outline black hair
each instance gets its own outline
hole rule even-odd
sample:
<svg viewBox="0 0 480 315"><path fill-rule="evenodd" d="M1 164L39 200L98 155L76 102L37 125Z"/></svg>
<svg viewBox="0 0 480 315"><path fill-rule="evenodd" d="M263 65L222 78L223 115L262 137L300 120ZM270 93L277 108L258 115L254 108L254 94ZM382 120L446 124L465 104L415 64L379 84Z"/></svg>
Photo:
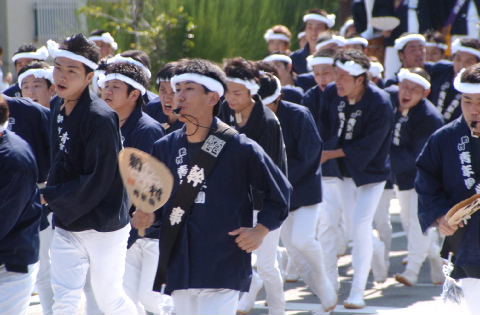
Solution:
<svg viewBox="0 0 480 315"><path fill-rule="evenodd" d="M33 61L19 71L18 75L20 75L25 72L31 69L47 69L51 66L49 64L43 61ZM44 79L46 82L48 88L51 88L49 87L53 84L49 81L51 80Z"/></svg>
<svg viewBox="0 0 480 315"><path fill-rule="evenodd" d="M277 79L276 76L271 73L266 72L260 76L260 88L258 92L258 95L263 99L273 95L277 89L278 85ZM280 96L274 103L277 103L281 98Z"/></svg>
<svg viewBox="0 0 480 315"><path fill-rule="evenodd" d="M314 57L329 57L334 58L337 53L337 51L333 49L329 48L324 48L315 52Z"/></svg>
<svg viewBox="0 0 480 315"><path fill-rule="evenodd" d="M151 65L150 56L149 58L148 54L141 50L129 50L122 52L120 55L123 57L129 57L141 63L146 67L149 69L150 69Z"/></svg>
<svg viewBox="0 0 480 315"><path fill-rule="evenodd" d="M6 101L2 96L0 93L0 124L3 124L8 120L9 116L9 107Z"/></svg>
<svg viewBox="0 0 480 315"><path fill-rule="evenodd" d="M177 67L177 62L169 62L162 67L157 74L156 79L156 83L157 89L159 88L161 80L162 81L170 81L170 79L174 76L175 70L176 65Z"/></svg>
<svg viewBox="0 0 480 315"><path fill-rule="evenodd" d="M405 32L401 34L398 38L400 38L410 35L417 35L417 33ZM398 51L403 53L404 50L409 43L410 41L406 43L401 50Z"/></svg>
<svg viewBox="0 0 480 315"><path fill-rule="evenodd" d="M464 83L472 83L477 84L475 83L480 83L480 63L478 63L473 65L466 68L461 77L461 82Z"/></svg>
<svg viewBox="0 0 480 315"><path fill-rule="evenodd" d="M109 32L103 29L96 29L92 31L91 30L90 36L101 36L103 34Z"/></svg>
<svg viewBox="0 0 480 315"><path fill-rule="evenodd" d="M14 54L15 55L21 53L31 52L35 52L37 50L36 46L30 43L28 43L20 46ZM17 61L15 61L14 63L16 66Z"/></svg>
<svg viewBox="0 0 480 315"><path fill-rule="evenodd" d="M258 82L259 76L259 72L257 68L254 63L245 59L241 57L237 57L225 60L224 64L224 68L225 74L229 77L238 78L244 80L253 80Z"/></svg>
<svg viewBox="0 0 480 315"><path fill-rule="evenodd" d="M61 48L72 52L76 54L84 57L97 64L100 59L100 54L99 49L94 42L89 40L81 33L73 36L69 37L62 43ZM94 71L94 70L89 67L85 65L84 66L87 74Z"/></svg>
<svg viewBox="0 0 480 315"><path fill-rule="evenodd" d="M262 60L255 62L255 64L260 74L260 80L262 76L261 72L263 71L264 72L271 73L276 76L278 77L278 72L276 68L270 62L266 62Z"/></svg>
<svg viewBox="0 0 480 315"><path fill-rule="evenodd" d="M409 71L418 75L419 75L425 79L430 82L431 78L427 71L424 69L420 67L414 67L412 68L408 68Z"/></svg>
<svg viewBox="0 0 480 315"><path fill-rule="evenodd" d="M461 45L467 47L474 48L472 49L480 50L480 40L476 38L462 38L460 41Z"/></svg>
<svg viewBox="0 0 480 315"><path fill-rule="evenodd" d="M147 89L148 84L148 80L144 71L138 66L130 63L124 62L116 62L114 63L108 64L105 74L106 75L113 73L121 74L131 79L140 84ZM135 88L126 82L127 86L127 94L130 94ZM143 105L143 97L141 94L137 99L137 105Z"/></svg>
<svg viewBox="0 0 480 315"><path fill-rule="evenodd" d="M366 54L361 51L353 49L348 49L344 50L341 50L336 53L334 60L334 67L337 61L344 63L349 61L353 61L361 66L367 71L355 77L356 78L364 76L364 81L366 86L368 83L368 71L370 67L370 62L369 58Z"/></svg>
<svg viewBox="0 0 480 315"><path fill-rule="evenodd" d="M433 30L429 29L431 30L428 30L423 34L427 42L432 42L440 44L446 44L446 40L444 35L441 32ZM442 50L444 49L439 48Z"/></svg>
<svg viewBox="0 0 480 315"><path fill-rule="evenodd" d="M179 61L175 67L174 74L179 75L186 73L193 73L203 75L211 78L219 82L223 86L225 93L227 90L226 79L226 75L219 66L212 62L208 60L197 58L192 59L183 59ZM221 102L222 98L220 98L218 103L214 106L213 115L216 116L220 102ZM202 85L206 93L211 92L208 88Z"/></svg>

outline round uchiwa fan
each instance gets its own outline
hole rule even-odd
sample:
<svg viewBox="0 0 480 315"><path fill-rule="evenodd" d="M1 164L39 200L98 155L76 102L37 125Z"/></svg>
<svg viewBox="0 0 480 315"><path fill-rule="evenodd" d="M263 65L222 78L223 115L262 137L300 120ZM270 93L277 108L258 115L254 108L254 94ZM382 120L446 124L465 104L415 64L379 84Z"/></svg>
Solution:
<svg viewBox="0 0 480 315"><path fill-rule="evenodd" d="M465 223L476 211L480 210L480 194L476 194L471 197L458 203L450 209L446 215L447 220L449 225L456 225L463 221Z"/></svg>
<svg viewBox="0 0 480 315"><path fill-rule="evenodd" d="M167 166L149 154L135 148L127 147L120 151L119 156L119 166L122 179L130 198L137 209L147 213L152 213L164 205L170 197L173 187L174 180L172 175ZM139 235L144 236L144 231L139 230Z"/></svg>
<svg viewBox="0 0 480 315"><path fill-rule="evenodd" d="M371 25L375 28L381 31L390 31L394 29L400 24L400 20L396 17L390 16L386 16L382 17L372 17L371 21Z"/></svg>

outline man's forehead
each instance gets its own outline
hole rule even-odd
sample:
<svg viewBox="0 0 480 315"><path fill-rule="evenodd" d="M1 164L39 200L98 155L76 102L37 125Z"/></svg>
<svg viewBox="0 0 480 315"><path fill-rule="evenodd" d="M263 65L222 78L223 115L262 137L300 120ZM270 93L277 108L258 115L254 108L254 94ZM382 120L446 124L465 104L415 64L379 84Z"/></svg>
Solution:
<svg viewBox="0 0 480 315"><path fill-rule="evenodd" d="M464 93L463 95L462 93L462 98L464 98L464 99L472 101L476 101L480 102L480 93Z"/></svg>
<svg viewBox="0 0 480 315"><path fill-rule="evenodd" d="M405 48L414 47L425 47L425 45L422 41L418 40L411 40L413 41L409 41L405 46Z"/></svg>
<svg viewBox="0 0 480 315"><path fill-rule="evenodd" d="M81 62L64 57L56 57L54 61L55 65L62 66L70 68L77 68L81 69L83 64Z"/></svg>

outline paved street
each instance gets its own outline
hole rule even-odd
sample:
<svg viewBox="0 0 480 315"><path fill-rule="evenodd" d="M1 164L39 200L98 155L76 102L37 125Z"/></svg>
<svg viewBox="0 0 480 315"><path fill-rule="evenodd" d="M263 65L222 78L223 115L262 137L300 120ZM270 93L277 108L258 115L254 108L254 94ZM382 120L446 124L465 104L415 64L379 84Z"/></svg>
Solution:
<svg viewBox="0 0 480 315"><path fill-rule="evenodd" d="M440 298L442 286L431 284L430 280L429 263L423 265L418 283L415 287L406 287L396 282L393 278L395 274L403 271L402 259L405 257L406 239L404 234L401 230L396 204L394 201L391 208L394 231L390 260L391 264L388 279L384 284L374 285L370 278L367 288L366 297L367 307L361 310L347 310L343 308L343 300L347 297L351 283L351 256L347 255L340 258L339 262L341 279L341 285L339 299L339 304L332 315L341 314L369 314L392 315L426 315L433 314L438 315L467 314L463 306L450 303L444 303ZM319 300L313 295L302 281L294 283L286 283L285 288L287 303L287 315L308 315L320 308ZM264 300L265 296L262 290L255 308L250 314L257 315L268 313ZM42 315L41 308L38 301L38 297L34 297L27 315Z"/></svg>

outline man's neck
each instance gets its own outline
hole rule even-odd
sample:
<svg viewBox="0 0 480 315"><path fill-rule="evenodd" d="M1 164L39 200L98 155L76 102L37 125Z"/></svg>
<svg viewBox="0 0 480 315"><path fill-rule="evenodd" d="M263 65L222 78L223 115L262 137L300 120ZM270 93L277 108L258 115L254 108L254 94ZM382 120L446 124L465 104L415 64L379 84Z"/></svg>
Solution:
<svg viewBox="0 0 480 315"><path fill-rule="evenodd" d="M64 101L63 106L65 109L65 113L67 116L71 114L71 113L74 109L78 103L81 97L85 90L86 89L84 89L79 92L75 94L73 94L69 96L64 98ZM88 87L89 86L85 87L88 88Z"/></svg>
<svg viewBox="0 0 480 315"><path fill-rule="evenodd" d="M245 126L255 105L255 102L252 98L250 104L240 111L235 113L236 117L238 116L236 115L240 115L241 119L241 121L238 121L238 119L236 119L238 125L241 127Z"/></svg>
<svg viewBox="0 0 480 315"><path fill-rule="evenodd" d="M197 123L195 124L189 121L185 123L186 129L187 139L189 143L197 143L205 141L210 131L211 126L213 122L213 117L211 116L207 118L198 118L198 120L191 120Z"/></svg>
<svg viewBox="0 0 480 315"><path fill-rule="evenodd" d="M347 96L348 101L350 105L353 105L359 102L363 96L365 91L365 87L361 86L355 90L355 91L348 95Z"/></svg>
<svg viewBox="0 0 480 315"><path fill-rule="evenodd" d="M122 106L116 110L119 117L120 122L120 126L122 127L128 119L135 109L136 105L137 104L130 104Z"/></svg>
<svg viewBox="0 0 480 315"><path fill-rule="evenodd" d="M308 43L307 43L309 47L310 53L310 55L313 55L316 51L316 46L317 42L315 41L312 42L308 41Z"/></svg>
<svg viewBox="0 0 480 315"><path fill-rule="evenodd" d="M280 79L279 77L282 86L293 85L295 85L292 74L287 72L286 73L280 76Z"/></svg>

